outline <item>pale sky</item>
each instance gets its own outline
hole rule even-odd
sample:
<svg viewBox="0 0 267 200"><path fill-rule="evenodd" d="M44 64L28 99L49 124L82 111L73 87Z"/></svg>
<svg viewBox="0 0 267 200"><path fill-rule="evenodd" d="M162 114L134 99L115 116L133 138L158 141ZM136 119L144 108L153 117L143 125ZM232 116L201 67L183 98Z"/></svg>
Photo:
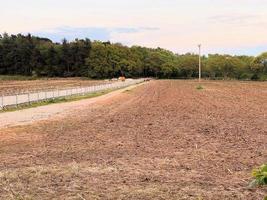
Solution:
<svg viewBox="0 0 267 200"><path fill-rule="evenodd" d="M162 47L173 51L176 53L197 52L197 43L203 44L203 53L218 53L241 54L256 55L267 50L267 0L0 0L1 9L0 12L0 32L7 32L11 34L20 33L30 33L41 36L48 37L55 41L60 41L64 37L70 40L87 37L93 40L109 40L112 42L120 42L126 45L140 45L150 47Z"/></svg>

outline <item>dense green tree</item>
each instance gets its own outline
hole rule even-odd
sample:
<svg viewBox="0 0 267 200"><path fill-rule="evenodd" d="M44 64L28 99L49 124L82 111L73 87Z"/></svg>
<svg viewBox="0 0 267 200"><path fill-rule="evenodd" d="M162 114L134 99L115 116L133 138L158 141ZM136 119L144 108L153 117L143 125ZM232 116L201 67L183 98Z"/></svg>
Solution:
<svg viewBox="0 0 267 200"><path fill-rule="evenodd" d="M206 71L210 78L212 78L212 79L220 77L225 79L234 78L240 78L243 73L245 73L247 66L244 61L243 62L240 58L231 56L229 55L221 55L216 54L212 55L209 55L208 59L206 61L205 71Z"/></svg>
<svg viewBox="0 0 267 200"><path fill-rule="evenodd" d="M252 79L255 80L267 80L267 52L263 53L257 57L255 58L254 59L251 64L251 69L253 73Z"/></svg>
<svg viewBox="0 0 267 200"><path fill-rule="evenodd" d="M90 55L86 60L86 64L88 67L88 71L87 76L91 77L92 78L101 78L108 77L110 71L112 70L112 65L111 67L108 63L107 56L107 52L106 47L103 43L99 42L96 42L92 44L92 52L91 50Z"/></svg>
<svg viewBox="0 0 267 200"><path fill-rule="evenodd" d="M73 70L75 76L82 76L87 73L86 58L88 58L90 56L90 52L92 47L91 42L87 37L85 40L80 40L76 39L75 42L70 43L71 47L70 52L72 56L72 62L71 60Z"/></svg>
<svg viewBox="0 0 267 200"><path fill-rule="evenodd" d="M181 71L181 77L186 78L190 78L197 77L198 75L199 58L198 55L192 54L186 54L184 55L180 55L178 61L179 59L179 64Z"/></svg>
<svg viewBox="0 0 267 200"><path fill-rule="evenodd" d="M266 73L267 71L267 52L265 53L263 53L259 56L254 59L252 65L252 70L255 72L262 73Z"/></svg>
<svg viewBox="0 0 267 200"><path fill-rule="evenodd" d="M5 60L3 60L4 58L4 54L3 56L4 51L2 46L0 44L0 74L1 74L5 73L5 69L3 61ZM0 38L1 40L1 36L0 34Z"/></svg>
<svg viewBox="0 0 267 200"><path fill-rule="evenodd" d="M189 53L187 54L179 55L167 50L160 48L149 48L137 46L128 47L118 43L113 44L109 41L105 42L95 41L92 42L88 39L79 39L69 42L64 38L61 43L53 43L49 38L42 38L30 35L24 35L20 34L16 35L9 35L6 33L0 35L0 74L17 75L60 76L60 77L79 76L83 76L93 78L109 78L121 76L132 77L182 78L194 78L198 77L198 55ZM226 79L240 79L267 80L267 53L264 53L257 57L247 56L235 56L214 54L202 57L203 73L203 77L215 79L221 78Z"/></svg>
<svg viewBox="0 0 267 200"><path fill-rule="evenodd" d="M71 73L72 69L71 71L72 66L73 54L71 54L70 43L69 45L68 41L64 38L62 42L60 55L61 59L60 63L61 65L64 69L64 76L72 76L73 74Z"/></svg>

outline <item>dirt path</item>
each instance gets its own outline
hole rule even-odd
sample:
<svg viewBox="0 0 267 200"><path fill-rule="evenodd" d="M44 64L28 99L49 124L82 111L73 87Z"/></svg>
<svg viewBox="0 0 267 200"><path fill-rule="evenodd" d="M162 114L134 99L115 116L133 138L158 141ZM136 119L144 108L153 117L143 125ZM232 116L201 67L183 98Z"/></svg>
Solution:
<svg viewBox="0 0 267 200"><path fill-rule="evenodd" d="M95 104L87 105L71 111L71 115L68 115L34 123L30 125L0 129L0 199L136 199L223 200L253 200L262 199L267 193L267 189L248 189L248 185L253 167L263 164L267 159L267 148L266 144L267 128L267 85L263 83L217 82L207 82L203 83L204 90L196 90L198 83L193 81L153 81L153 82L102 100Z"/></svg>
<svg viewBox="0 0 267 200"><path fill-rule="evenodd" d="M127 90L130 90L136 87L138 85L134 85L123 89L118 90L102 96L83 100L64 103L54 104L39 107L20 110L12 112L0 113L0 128L7 127L22 125L29 124L37 121L50 119L51 118L57 118L61 117L61 118L72 114L75 110L81 110L84 108L82 107L87 107L91 105L100 101L106 100L115 96Z"/></svg>

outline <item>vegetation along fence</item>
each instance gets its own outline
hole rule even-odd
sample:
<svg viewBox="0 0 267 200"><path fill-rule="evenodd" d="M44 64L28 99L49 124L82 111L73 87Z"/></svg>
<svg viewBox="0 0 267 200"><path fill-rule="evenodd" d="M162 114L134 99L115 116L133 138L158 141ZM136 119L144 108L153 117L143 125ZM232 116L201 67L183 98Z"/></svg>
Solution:
<svg viewBox="0 0 267 200"><path fill-rule="evenodd" d="M28 93L6 96L1 96L0 99L0 110L4 109L5 107L12 106L17 106L23 104L31 104L29 103L44 101L58 98L62 98L70 96L81 95L91 94L94 93L111 89L117 89L122 88L136 84L141 83L145 81L145 79L131 79L124 82L120 81L112 83L93 86L87 87L81 87L64 89L60 89L48 91L42 91L38 92Z"/></svg>

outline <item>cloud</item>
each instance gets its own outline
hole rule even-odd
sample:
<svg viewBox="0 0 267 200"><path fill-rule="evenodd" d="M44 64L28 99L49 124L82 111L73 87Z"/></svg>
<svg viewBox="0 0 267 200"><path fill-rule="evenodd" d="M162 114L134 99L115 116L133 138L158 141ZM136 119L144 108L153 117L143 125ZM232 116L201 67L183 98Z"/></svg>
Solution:
<svg viewBox="0 0 267 200"><path fill-rule="evenodd" d="M266 43L262 45L256 45L244 46L240 48L233 47L223 48L209 48L205 49L206 54L210 53L210 52L214 53L214 52L223 54L227 52L227 54L238 55L252 55L256 56L261 54L262 52L266 52L267 48L267 43Z"/></svg>
<svg viewBox="0 0 267 200"><path fill-rule="evenodd" d="M232 13L227 13L229 14L215 15L213 16L208 18L208 21L212 23L216 23L230 25L246 26L250 25L261 25L266 24L266 22L265 17L259 14L250 14Z"/></svg>
<svg viewBox="0 0 267 200"><path fill-rule="evenodd" d="M154 31L159 30L159 28L153 27L112 27L108 28L102 27L73 27L63 26L65 27L60 27L52 29L43 30L43 31L34 32L33 34L43 37L47 37L56 42L60 42L63 38L65 38L70 41L71 41L77 38L89 38L92 40L96 40L107 41L112 39L112 35L117 34L127 34L138 33L146 31Z"/></svg>
<svg viewBox="0 0 267 200"><path fill-rule="evenodd" d="M159 28L153 27L140 27L136 28L112 28L108 30L112 33L137 33L145 31L154 31L159 30Z"/></svg>

